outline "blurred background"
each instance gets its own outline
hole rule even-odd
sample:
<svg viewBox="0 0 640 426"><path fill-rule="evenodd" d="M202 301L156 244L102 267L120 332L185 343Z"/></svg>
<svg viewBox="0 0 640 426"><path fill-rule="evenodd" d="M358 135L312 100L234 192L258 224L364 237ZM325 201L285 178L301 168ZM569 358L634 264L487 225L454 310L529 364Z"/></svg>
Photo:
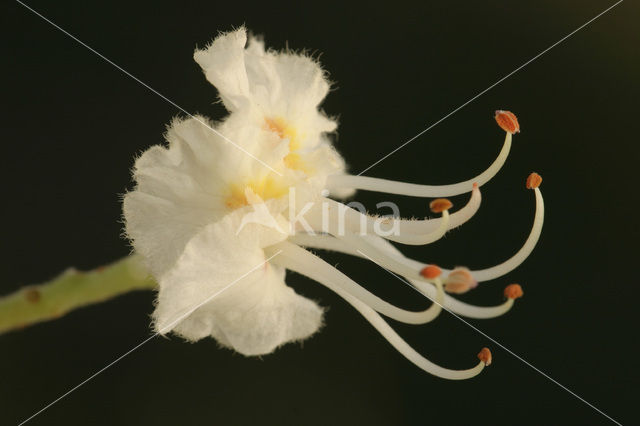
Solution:
<svg viewBox="0 0 640 426"><path fill-rule="evenodd" d="M500 303L505 285L520 282L526 294L506 316L472 324L624 425L633 423L639 380L637 361L638 246L639 242L637 172L640 151L636 135L640 68L639 4L627 0L371 169L365 175L419 183L442 184L468 179L488 167L499 151L504 135L492 119L494 109L512 109L519 117L522 131L503 170L483 189L483 206L472 220L432 246L406 248L407 255L443 265L480 268L500 263L517 251L529 233L534 211L533 195L523 187L527 175L534 170L542 175L547 214L542 237L531 257L515 271L464 296L465 301L488 305ZM318 55L335 85L322 107L341 121L335 144L356 174L612 5L615 1L352 2L52 2L28 0L28 5L188 111L220 119L225 112L191 55L219 33L244 24L274 48L308 49ZM476 354L483 345L493 350L494 363L474 380L453 383L427 375L403 358L349 305L321 285L291 273L286 281L299 292L328 308L325 329L302 345L291 344L262 359L245 358L206 340L191 345L176 338L155 338L29 422L34 425L191 424L241 425L612 424L605 417L448 313L426 326L392 325L414 348L433 361L449 368L468 368L476 363ZM166 125L180 111L18 3L5 1L0 8L5 52L3 66L3 244L1 294L49 279L71 265L87 270L125 256L131 250L122 235L120 196L131 187L130 172L134 156L161 140ZM151 335L149 321L154 295L141 291L74 312L58 320L0 336L0 424L17 424ZM339 255L323 256L373 292L407 308L419 309L429 302L373 264ZM425 216L427 200L392 196L404 216ZM362 192L355 197L372 210L386 195ZM464 196L452 199L458 207L466 201Z"/></svg>

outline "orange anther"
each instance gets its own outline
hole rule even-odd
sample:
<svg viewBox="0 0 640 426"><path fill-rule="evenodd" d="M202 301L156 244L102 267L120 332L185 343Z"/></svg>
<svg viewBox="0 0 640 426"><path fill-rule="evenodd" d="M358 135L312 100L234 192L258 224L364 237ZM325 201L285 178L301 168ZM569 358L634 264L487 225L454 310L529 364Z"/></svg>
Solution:
<svg viewBox="0 0 640 426"><path fill-rule="evenodd" d="M517 118L513 113L509 111L497 110L494 117L499 126L504 130L512 134L520 132L520 127Z"/></svg>
<svg viewBox="0 0 640 426"><path fill-rule="evenodd" d="M542 181L542 177L538 174L534 172L528 176L528 177L526 181L526 188L529 189L534 189L539 187Z"/></svg>
<svg viewBox="0 0 640 426"><path fill-rule="evenodd" d="M505 288L504 293L505 297L509 299L515 299L519 298L523 296L523 291L520 285L518 284L510 284Z"/></svg>
<svg viewBox="0 0 640 426"><path fill-rule="evenodd" d="M434 199L430 204L430 208L433 213L441 213L446 210L449 210L453 205L451 201L445 198Z"/></svg>
<svg viewBox="0 0 640 426"><path fill-rule="evenodd" d="M438 277L441 275L442 271L437 265L430 265L423 268L420 272L420 274L424 277L428 279L433 279Z"/></svg>
<svg viewBox="0 0 640 426"><path fill-rule="evenodd" d="M478 357L481 361L485 363L485 366L489 366L491 364L492 360L492 355L489 349L485 347L484 346L478 355Z"/></svg>
<svg viewBox="0 0 640 426"><path fill-rule="evenodd" d="M472 276L468 268L461 267L457 267L449 273L446 279L445 284L445 291L450 293L461 294L466 292L473 288L477 287L478 283Z"/></svg>

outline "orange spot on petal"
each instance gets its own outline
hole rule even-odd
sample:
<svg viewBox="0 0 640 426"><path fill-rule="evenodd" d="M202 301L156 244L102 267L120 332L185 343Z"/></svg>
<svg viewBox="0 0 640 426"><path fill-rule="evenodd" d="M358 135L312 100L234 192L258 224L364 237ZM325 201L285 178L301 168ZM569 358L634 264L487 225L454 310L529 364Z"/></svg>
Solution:
<svg viewBox="0 0 640 426"><path fill-rule="evenodd" d="M282 139L285 135L285 125L283 120L281 119L277 119L265 118L265 120L266 128L271 131L277 134Z"/></svg>

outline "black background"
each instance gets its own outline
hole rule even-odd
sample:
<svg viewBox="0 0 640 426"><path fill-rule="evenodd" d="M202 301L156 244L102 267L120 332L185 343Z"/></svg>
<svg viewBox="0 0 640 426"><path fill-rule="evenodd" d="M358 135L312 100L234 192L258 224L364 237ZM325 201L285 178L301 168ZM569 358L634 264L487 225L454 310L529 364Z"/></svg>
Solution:
<svg viewBox="0 0 640 426"><path fill-rule="evenodd" d="M475 269L501 262L516 251L528 234L534 207L532 193L524 189L524 180L532 170L542 174L547 213L542 239L530 258L517 270L477 289L463 299L485 305L500 303L504 286L519 281L527 294L506 317L471 323L624 425L634 423L638 396L637 341L638 270L637 115L639 62L638 4L627 0L366 173L375 176L420 183L448 183L470 178L484 169L498 153L504 135L491 118L497 107L517 112L522 127L505 168L483 190L483 207L472 221L434 245L406 250L410 255L448 266L463 264ZM216 34L242 24L266 38L269 47L317 50L336 87L323 105L327 113L341 116L337 146L356 174L614 3L610 1L530 1L342 3L212 2L50 2L32 0L27 4L190 112L221 118L225 113L192 57L193 48L207 44ZM288 345L261 359L249 359L217 347L213 339L187 345L176 338L152 340L32 420L30 424L410 425L429 424L612 424L605 417L447 313L424 327L393 324L402 336L429 359L451 368L469 368L482 345L493 349L494 364L473 380L452 383L423 373L395 351L349 305L321 286L293 274L287 280L296 290L329 308L323 331L301 345ZM126 256L130 247L121 237L119 194L131 187L129 171L135 154L158 142L177 109L16 2L4 2L1 13L6 53L3 60L3 230L2 293L48 279L71 264L86 269ZM130 294L104 304L76 311L58 320L0 336L0 424L17 424L149 336L153 294ZM425 300L371 263L329 254L325 257L376 293L408 308L426 307ZM425 201L395 196L404 216L424 216ZM371 209L387 196L364 192L357 197ZM466 197L453 198L458 206Z"/></svg>

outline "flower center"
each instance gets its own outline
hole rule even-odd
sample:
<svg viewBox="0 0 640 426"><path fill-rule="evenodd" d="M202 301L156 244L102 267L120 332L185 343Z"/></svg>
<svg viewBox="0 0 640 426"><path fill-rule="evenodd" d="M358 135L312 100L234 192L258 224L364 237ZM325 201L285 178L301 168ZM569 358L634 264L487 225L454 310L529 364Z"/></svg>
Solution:
<svg viewBox="0 0 640 426"><path fill-rule="evenodd" d="M282 139L289 139L289 154L286 155L283 160L286 167L296 170L300 170L308 174L310 171L309 167L303 161L300 155L294 151L301 149L300 137L295 127L292 126L279 116L275 118L265 118L265 127L269 130L275 133Z"/></svg>
<svg viewBox="0 0 640 426"><path fill-rule="evenodd" d="M288 193L288 187L276 178L268 176L256 181L250 181L244 185L232 184L230 187L229 193L225 200L225 205L231 209L235 209L243 207L249 204L249 200L247 200L245 193L246 188L250 188L260 199L265 200L282 197Z"/></svg>

